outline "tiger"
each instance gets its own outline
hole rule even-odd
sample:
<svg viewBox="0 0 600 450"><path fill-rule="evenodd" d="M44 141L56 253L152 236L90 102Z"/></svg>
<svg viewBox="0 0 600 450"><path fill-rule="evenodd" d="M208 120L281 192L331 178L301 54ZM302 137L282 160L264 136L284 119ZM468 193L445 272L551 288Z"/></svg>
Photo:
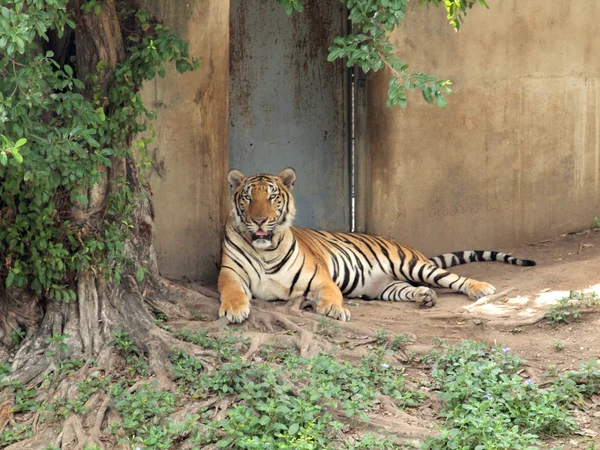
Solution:
<svg viewBox="0 0 600 450"><path fill-rule="evenodd" d="M434 288L444 288L465 294L473 300L493 294L496 289L490 284L454 274L444 269L469 262L499 261L520 266L535 266L535 261L521 259L496 251L461 251L428 258L418 251L379 236L347 232L328 232L293 226L296 210L292 190L296 181L296 171L288 167L276 175L262 173L247 177L237 169L231 169L228 174L232 204L225 226L218 286L220 301L219 315L234 323L241 323L250 316L250 301L253 297L268 300L289 300L303 297L314 303L317 313L342 321L350 321L351 313L343 304L343 298L378 299L392 301L413 302L422 307L433 307L438 300Z"/></svg>

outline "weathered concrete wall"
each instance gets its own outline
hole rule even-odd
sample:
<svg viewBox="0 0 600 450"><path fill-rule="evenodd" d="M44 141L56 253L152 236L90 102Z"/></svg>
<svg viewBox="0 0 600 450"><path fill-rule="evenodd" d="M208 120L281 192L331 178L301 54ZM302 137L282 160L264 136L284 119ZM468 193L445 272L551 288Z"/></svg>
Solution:
<svg viewBox="0 0 600 450"><path fill-rule="evenodd" d="M173 66L168 68L165 79L158 78L143 89L144 102L158 110L159 116L154 124L157 138L150 148L155 151L155 165L157 169L151 176L155 213L156 243L162 275L175 278L187 277L194 280L215 281L217 272L215 263L220 257L220 237L228 204L226 173L228 168L227 134L228 110L229 24L229 2L222 0L190 0L186 1L148 0L148 4L153 12L189 43L190 54L201 60L201 69L192 73L178 74Z"/></svg>
<svg viewBox="0 0 600 450"><path fill-rule="evenodd" d="M560 0L498 0L488 2L490 11L477 6L470 10L463 28L456 34L448 24L443 9L411 7L406 22L393 39L400 53L413 69L453 80L453 91L446 111L427 105L418 94L410 97L407 111L385 107L389 73L378 74L369 81L369 144L372 190L368 201L367 231L395 238L431 254L464 248L507 247L589 227L600 210L600 45L597 20L600 15L600 1L565 2Z"/></svg>

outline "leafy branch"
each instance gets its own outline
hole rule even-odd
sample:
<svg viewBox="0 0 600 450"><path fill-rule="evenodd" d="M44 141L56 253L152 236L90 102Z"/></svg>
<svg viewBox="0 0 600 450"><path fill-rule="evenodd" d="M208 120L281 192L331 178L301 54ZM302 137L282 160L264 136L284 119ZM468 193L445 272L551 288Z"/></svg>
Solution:
<svg viewBox="0 0 600 450"><path fill-rule="evenodd" d="M75 299L74 281L79 270L89 269L117 282L125 265L124 244L131 232L130 217L133 211L135 186L118 180L108 194L106 203L92 224L78 212L88 205L88 189L107 183L107 174L116 158L126 158L132 155L132 138L149 130L154 113L143 106L139 90L143 82L165 74L165 63L172 61L179 72L191 71L199 64L188 55L187 43L181 40L168 28L156 23L148 13L127 7L127 2L118 2L118 16L124 35L126 57L107 78L102 60L96 68L96 73L86 74L79 65L78 54L74 53L61 60L44 44L57 38L74 39L66 30L77 28L79 9L71 7L69 0L35 0L19 1L5 0L0 7L0 180L0 277L7 286L26 287L36 294L49 298L66 301ZM93 0L80 5L83 13L100 14L104 3ZM143 154L147 138L136 141L137 153Z"/></svg>
<svg viewBox="0 0 600 450"><path fill-rule="evenodd" d="M398 105L404 109L407 105L406 91L417 88L422 92L424 100L430 104L434 102L441 108L445 108L447 103L444 94L451 94L450 80L443 80L421 73L412 73L408 71L409 66L396 56L394 45L390 43L391 33L404 21L409 0L340 0L348 9L354 32L348 36L336 37L329 49L328 61L332 62L338 59L346 59L347 67L358 66L365 72L377 71L387 66L394 74L389 83L387 106ZM430 4L438 6L443 4L447 12L447 17L451 25L457 32L469 9L477 2L487 8L486 0L419 0L419 5ZM298 0L278 0L285 8L288 15L296 11L300 12L303 8Z"/></svg>

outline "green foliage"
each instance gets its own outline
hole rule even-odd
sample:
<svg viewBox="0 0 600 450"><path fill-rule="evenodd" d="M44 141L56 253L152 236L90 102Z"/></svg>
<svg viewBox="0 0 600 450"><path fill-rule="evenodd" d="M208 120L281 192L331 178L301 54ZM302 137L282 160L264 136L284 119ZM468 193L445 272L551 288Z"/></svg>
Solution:
<svg viewBox="0 0 600 450"><path fill-rule="evenodd" d="M163 427L162 422L171 414L176 410L175 406L176 402L175 395L158 390L152 385L139 387L133 394L126 390L115 400L114 407L120 413L123 418L122 428L129 437L128 441L137 441L137 438L145 439L151 437L156 437L159 429Z"/></svg>
<svg viewBox="0 0 600 450"><path fill-rule="evenodd" d="M560 375L555 382L556 386L560 387L565 398L569 398L574 402L582 397L589 397L600 393L600 360L594 360L592 359L587 362L579 362L580 366L579 370L566 372Z"/></svg>
<svg viewBox="0 0 600 450"><path fill-rule="evenodd" d="M96 395L109 395L112 399L110 405L119 414L119 420L111 421L105 431L122 445L150 450L169 449L175 446L252 449L266 448L318 450L345 449L349 450L416 449L411 445L398 443L393 435L386 438L364 434L361 438L348 440L342 431L343 423L358 418L368 421L367 414L378 409L379 398L383 394L394 400L398 407L415 406L424 398L423 394L405 386L402 371L385 363L393 337L380 331L378 347L355 364L335 360L335 350L308 358L299 357L293 350L278 352L272 349L263 352L264 358L249 360L243 359L244 341L232 334L218 338L182 329L178 335L202 344L208 350L222 349L221 360L212 359L209 365L180 349L172 349L170 366L178 391L165 393L157 383L138 384L135 390L123 382L122 372L101 376L93 375L78 383L75 396L53 399L46 407L36 400L37 392L6 378L9 374L9 366L0 365L0 389L6 388L15 394L15 413L39 412L42 421L48 412L55 419L87 414L86 402ZM544 448L539 437L566 433L576 429L568 410L600 390L600 361L581 362L579 370L562 373L556 367L550 374L555 379L542 388L520 377L523 362L507 348L491 347L468 340L453 346L443 343L443 348L434 350L424 360L432 365L432 377L446 405L441 414L445 421L439 435L423 443L421 449L525 449ZM0 435L0 443L5 445L19 441L30 435L31 429L11 423ZM115 335L115 345L123 355L137 351L126 334ZM197 413L176 419L174 413L195 399L205 404ZM215 409L221 413L215 418Z"/></svg>
<svg viewBox="0 0 600 450"><path fill-rule="evenodd" d="M359 367L337 361L328 353L311 358L301 358L288 352L282 354L277 368L270 364L248 362L236 356L209 377L198 374L199 380L200 395L236 396L238 400L225 419L207 423L207 429L215 431L201 433L194 438L199 445L214 443L217 447L254 448L280 448L325 449L338 448L335 437L342 424L333 418L333 409L341 409L347 417L358 416L367 421L366 413L374 407L380 394L390 395L399 406L414 405L422 399L422 394L405 389L402 373L383 362L385 351L379 351L362 359ZM363 446L350 448L384 448L385 442L373 440L373 447L366 446L368 441L363 442ZM215 435L216 429L222 431Z"/></svg>
<svg viewBox="0 0 600 450"><path fill-rule="evenodd" d="M457 32L460 28L460 24L464 23L464 18L467 14L467 9L471 9L474 4L478 3L488 9L488 6L485 0L419 0L419 5L432 4L438 6L442 3L447 11L447 17L450 23Z"/></svg>
<svg viewBox="0 0 600 450"><path fill-rule="evenodd" d="M31 425L27 425L23 426L16 423L13 427L6 428L0 432L0 447L4 448L16 442L18 442L28 437L32 437Z"/></svg>
<svg viewBox="0 0 600 450"><path fill-rule="evenodd" d="M567 407L573 400L572 393L577 392L576 383L564 383L563 387L552 386L546 389L539 388L530 380L524 380L517 374L522 364L519 358L510 354L510 349L497 347L490 348L482 344L466 340L453 347L446 346L446 352L434 351L429 358L433 363L432 376L438 384L446 404L441 413L447 419L439 435L427 442L425 449L449 449L472 448L477 450L492 449L530 449L537 448L539 436L566 434L576 429L576 425Z"/></svg>
<svg viewBox="0 0 600 450"><path fill-rule="evenodd" d="M316 333L323 336L328 337L335 337L342 331L337 321L329 318L325 316L319 316L317 319L317 328Z"/></svg>
<svg viewBox="0 0 600 450"><path fill-rule="evenodd" d="M411 342L411 338L406 334L389 334L387 330L376 330L376 343L384 348L388 348L393 351L399 350L407 344Z"/></svg>
<svg viewBox="0 0 600 450"><path fill-rule="evenodd" d="M594 229L598 230L599 228L600 230L600 217L596 216L594 218Z"/></svg>
<svg viewBox="0 0 600 450"><path fill-rule="evenodd" d="M554 347L557 352L564 350L564 343L560 340L554 339Z"/></svg>
<svg viewBox="0 0 600 450"><path fill-rule="evenodd" d="M107 345L114 346L124 358L128 366L131 376L140 375L146 377L150 375L149 364L131 338L128 333L120 330L115 330L112 332L114 339Z"/></svg>
<svg viewBox="0 0 600 450"><path fill-rule="evenodd" d="M549 321L556 324L563 323L567 323L573 320L578 320L581 316L580 307L593 308L600 306L600 299L595 292L587 293L570 291L569 296L560 299L551 307L546 316Z"/></svg>
<svg viewBox="0 0 600 450"><path fill-rule="evenodd" d="M148 130L147 120L155 116L142 105L139 89L143 82L165 74L164 62L173 61L180 72L191 70L198 64L188 57L187 44L176 37L169 29L151 21L148 13L119 8L119 20L127 23L126 58L113 73L107 73L104 61L97 65L97 73L83 73L74 54L64 64L55 61L53 51L43 51L41 43L63 36L66 27L76 28L76 20L67 0L36 0L18 1L6 0L0 8L0 166L0 276L7 286L27 287L37 294L61 301L74 300L73 282L79 270L90 269L118 282L125 262L123 251L130 229L127 223L136 193L134 188L120 179L108 197L106 209L102 211L96 225L88 226L72 213L88 206L88 190L93 186L106 182L106 169L111 167L114 159L131 155L131 137ZM101 2L92 1L82 4L83 12L101 13ZM99 80L108 80L108 88L104 93ZM141 140L142 155L145 143Z"/></svg>
<svg viewBox="0 0 600 450"><path fill-rule="evenodd" d="M421 73L412 73L408 71L409 66L395 55L395 48L390 42L390 35L405 18L408 0L341 0L349 10L349 18L353 26L353 32L347 36L335 38L333 44L329 49L328 60L345 59L348 67L356 65L366 72L379 70L386 66L390 68L394 75L389 82L387 106L398 105L404 109L408 104L407 91L416 89L420 90L425 101L430 104L434 102L441 108L445 108L447 103L444 94L450 94L450 80L443 80ZM469 0L419 0L420 4L445 5L450 23L457 32L468 10L476 2ZM280 0L280 3L285 4L289 15L294 9L290 6L297 4L296 0ZM479 0L480 5L487 6L484 0Z"/></svg>
<svg viewBox="0 0 600 450"><path fill-rule="evenodd" d="M240 350L245 350L249 344L249 339L243 337L242 332L236 333L229 329L226 335L222 338L217 338L209 337L207 331L200 329L193 331L186 329L181 329L175 333L175 337L184 341L190 342L210 350L215 350L219 361L226 361L239 354Z"/></svg>

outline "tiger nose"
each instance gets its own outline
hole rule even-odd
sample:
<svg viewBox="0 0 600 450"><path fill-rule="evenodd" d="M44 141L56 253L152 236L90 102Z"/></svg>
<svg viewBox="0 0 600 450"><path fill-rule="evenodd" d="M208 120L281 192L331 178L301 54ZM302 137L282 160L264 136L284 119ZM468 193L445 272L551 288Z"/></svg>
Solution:
<svg viewBox="0 0 600 450"><path fill-rule="evenodd" d="M257 218L253 217L252 219L257 225L261 225L263 223L268 219L264 217Z"/></svg>

